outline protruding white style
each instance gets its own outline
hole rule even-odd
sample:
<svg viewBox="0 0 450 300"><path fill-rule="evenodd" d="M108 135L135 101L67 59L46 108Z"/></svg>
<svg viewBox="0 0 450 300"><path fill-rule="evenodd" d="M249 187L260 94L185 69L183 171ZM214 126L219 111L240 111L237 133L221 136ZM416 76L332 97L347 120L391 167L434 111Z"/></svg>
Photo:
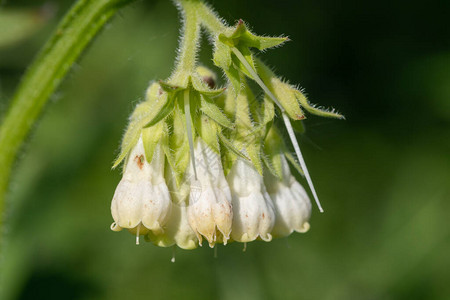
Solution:
<svg viewBox="0 0 450 300"><path fill-rule="evenodd" d="M137 235L137 243L139 242L138 238L140 234L144 235L150 231L157 233L162 232L170 214L171 204L171 198L164 177L164 156L161 147L158 145L155 150L151 163L147 163L143 142L141 137L136 145L131 152L128 158L122 180L121 180L116 189L111 205L111 210L114 222L111 227L112 230L118 231L125 227Z"/></svg>
<svg viewBox="0 0 450 300"><path fill-rule="evenodd" d="M241 242L250 242L260 237L263 241L270 241L272 238L271 232L275 223L275 213L273 205L264 185L263 178L257 171L254 166L240 158L238 158L233 165L227 178L232 192L233 220L231 236L233 240Z"/></svg>
<svg viewBox="0 0 450 300"><path fill-rule="evenodd" d="M273 236L276 237L288 236L294 231L303 233L309 230L310 226L308 222L311 215L311 202L305 190L290 172L289 165L284 156L282 156L282 171L283 179L281 180L268 172L265 175L265 183L269 194L272 200L276 210L276 218L275 225L272 231Z"/></svg>
<svg viewBox="0 0 450 300"><path fill-rule="evenodd" d="M191 183L188 212L188 218L192 229L196 232L200 245L202 241L202 236L206 238L211 248L217 242L223 242L225 245L230 236L233 217L233 213L231 205L231 193L222 167L220 155L214 151L204 142L199 138L197 138L194 149L196 170L197 170L197 180L195 180L194 169L192 161L190 168L190 179Z"/></svg>

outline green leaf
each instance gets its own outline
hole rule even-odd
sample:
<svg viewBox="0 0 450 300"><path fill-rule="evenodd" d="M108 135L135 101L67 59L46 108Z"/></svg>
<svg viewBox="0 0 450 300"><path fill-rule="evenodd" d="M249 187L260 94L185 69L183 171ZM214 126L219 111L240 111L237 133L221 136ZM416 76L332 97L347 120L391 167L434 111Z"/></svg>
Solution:
<svg viewBox="0 0 450 300"><path fill-rule="evenodd" d="M228 69L229 70L224 70L224 71L232 86L234 91L234 95L236 96L239 92L241 88L241 77L238 70L233 66Z"/></svg>
<svg viewBox="0 0 450 300"><path fill-rule="evenodd" d="M121 151L119 155L114 162L112 167L113 169L117 167L127 156L129 152L136 144L139 138L141 127L134 125L130 124L126 131L124 136L123 139L121 147Z"/></svg>
<svg viewBox="0 0 450 300"><path fill-rule="evenodd" d="M130 122L124 135L122 141L121 147L121 151L119 155L116 159L113 164L113 169L117 167L127 156L129 152L136 144L138 140L141 133L142 128L148 121L149 116L148 113L152 107L151 103L147 102L143 102L137 105L130 118Z"/></svg>
<svg viewBox="0 0 450 300"><path fill-rule="evenodd" d="M201 111L217 123L222 126L231 129L235 128L234 127L234 125L219 108L218 106L217 106L211 101L207 97L201 96Z"/></svg>
<svg viewBox="0 0 450 300"><path fill-rule="evenodd" d="M172 164L175 172L177 176L177 182L180 183L189 165L190 153L189 143L188 141L185 116L178 107L174 109L173 118L172 133L169 138L169 145L172 152L171 158L173 159ZM193 135L195 136L195 134L193 131ZM194 131L194 127L192 130Z"/></svg>
<svg viewBox="0 0 450 300"><path fill-rule="evenodd" d="M272 93L286 112L289 117L294 120L301 120L305 118L304 114L300 107L300 105L295 94L297 90L292 86L287 83L283 82L263 63L259 60L256 60L256 66L258 70L258 74L263 82Z"/></svg>
<svg viewBox="0 0 450 300"><path fill-rule="evenodd" d="M158 99L161 95L163 91L160 84L157 82L151 82L149 86L146 91L146 102L148 102L152 103Z"/></svg>
<svg viewBox="0 0 450 300"><path fill-rule="evenodd" d="M250 161L250 158L234 146L232 142L225 137L220 131L218 134L218 135L220 142L230 151L237 156L249 161Z"/></svg>
<svg viewBox="0 0 450 300"><path fill-rule="evenodd" d="M289 40L289 38L285 37L273 37L257 36L248 31L241 36L241 43L249 47L257 48L259 50L263 50L274 47L279 46L285 42Z"/></svg>
<svg viewBox="0 0 450 300"><path fill-rule="evenodd" d="M142 136L145 153L146 158L149 163L152 161L153 155L157 145L161 142L164 131L164 122L160 122L155 125L151 127L146 128L142 130Z"/></svg>
<svg viewBox="0 0 450 300"><path fill-rule="evenodd" d="M291 152L285 151L284 154L287 159L301 175L304 177L304 173L299 163L298 163L294 157Z"/></svg>
<svg viewBox="0 0 450 300"><path fill-rule="evenodd" d="M282 167L281 154L284 150L284 145L283 141L280 136L280 135L277 129L273 125L268 131L267 135L264 142L264 150L263 148L265 162L266 164L273 174L279 178L282 178Z"/></svg>
<svg viewBox="0 0 450 300"><path fill-rule="evenodd" d="M151 118L148 122L148 123L143 126L145 128L150 127L154 125L165 118L173 111L175 99L177 95L175 94L170 94L164 93L159 99L159 101L156 101L154 106L152 106L151 110L148 115L152 117Z"/></svg>
<svg viewBox="0 0 450 300"><path fill-rule="evenodd" d="M217 41L221 43L226 47L235 47L236 45L236 44L233 38L224 33L222 33L218 35Z"/></svg>
<svg viewBox="0 0 450 300"><path fill-rule="evenodd" d="M216 47L213 56L213 61L216 66L221 68L224 70L228 70L231 65L232 61L231 56L231 50L229 46L219 41L216 41Z"/></svg>
<svg viewBox="0 0 450 300"><path fill-rule="evenodd" d="M262 106L263 114L263 125L265 125L272 121L274 118L275 114L274 103L268 96L269 95L265 95L264 98L264 102Z"/></svg>
<svg viewBox="0 0 450 300"><path fill-rule="evenodd" d="M256 139L246 146L246 150L251 161L253 165L262 176L263 173L263 166L261 160L261 142Z"/></svg>
<svg viewBox="0 0 450 300"><path fill-rule="evenodd" d="M230 37L230 39L235 40L239 39L246 31L248 31L245 23L242 19L238 20L238 21L234 30Z"/></svg>
<svg viewBox="0 0 450 300"><path fill-rule="evenodd" d="M312 114L317 115L323 117L327 117L341 119L345 119L345 117L341 114L340 114L333 109L329 110L318 107L313 106L315 105L310 104L304 94L297 90L296 89L295 94L295 95L297 99L300 103L300 105Z"/></svg>
<svg viewBox="0 0 450 300"><path fill-rule="evenodd" d="M249 103L249 96L252 97L253 95L250 89L246 86L244 87L236 98L236 118L235 122L237 130L236 134L244 136L253 128L253 124L252 120L250 116Z"/></svg>
<svg viewBox="0 0 450 300"><path fill-rule="evenodd" d="M281 157L279 157L280 159L276 160L269 158L268 155L262 155L262 158L265 165L270 172L270 173L276 177L281 180L282 178L281 162Z"/></svg>
<svg viewBox="0 0 450 300"><path fill-rule="evenodd" d="M196 127L199 135L205 143L207 143L216 153L220 153L218 138L219 129L217 125L213 122L206 116L202 115L204 116L199 117L197 123L196 121L197 125Z"/></svg>
<svg viewBox="0 0 450 300"><path fill-rule="evenodd" d="M246 25L243 20L239 20L234 30L231 34L223 34L219 35L219 39L224 43L231 47L235 46L244 46L247 48L257 48L258 50L262 50L278 46L289 40L287 37L272 37L260 36L256 35L249 31Z"/></svg>
<svg viewBox="0 0 450 300"><path fill-rule="evenodd" d="M185 87L181 87L177 85L172 85L174 84L167 83L163 81L159 81L159 84L164 91L168 93L174 93L179 92L185 89Z"/></svg>
<svg viewBox="0 0 450 300"><path fill-rule="evenodd" d="M245 60L250 66L253 70L256 75L257 73L256 68L255 66L252 52L247 48L245 47L236 47L237 50L241 53ZM248 69L240 59L235 55L233 55L232 58L233 63L239 71L243 72L246 76L252 79L254 79L253 75L250 73Z"/></svg>

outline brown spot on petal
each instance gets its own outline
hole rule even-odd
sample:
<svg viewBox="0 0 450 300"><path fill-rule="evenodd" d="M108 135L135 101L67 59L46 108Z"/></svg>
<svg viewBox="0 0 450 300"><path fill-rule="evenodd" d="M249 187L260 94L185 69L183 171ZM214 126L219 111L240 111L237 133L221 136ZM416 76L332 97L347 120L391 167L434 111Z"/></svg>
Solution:
<svg viewBox="0 0 450 300"><path fill-rule="evenodd" d="M142 170L144 163L144 159L145 161L144 155L139 155L141 156L136 155L135 159L134 159L139 168L140 169Z"/></svg>
<svg viewBox="0 0 450 300"><path fill-rule="evenodd" d="M262 218L264 219L265 218L265 214L263 212L262 214Z"/></svg>

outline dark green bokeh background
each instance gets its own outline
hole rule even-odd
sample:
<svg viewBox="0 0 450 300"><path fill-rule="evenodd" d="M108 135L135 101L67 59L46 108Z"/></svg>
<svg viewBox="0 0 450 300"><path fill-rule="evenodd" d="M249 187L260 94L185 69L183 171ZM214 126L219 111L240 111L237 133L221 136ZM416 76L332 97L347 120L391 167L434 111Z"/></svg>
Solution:
<svg viewBox="0 0 450 300"><path fill-rule="evenodd" d="M1 299L442 299L450 298L450 206L450 1L339 1L323 0L281 1L243 0L209 1L230 24L240 18L248 22L256 33L273 35L287 34L293 41L259 56L276 68L277 73L305 88L312 102L338 108L348 119L341 121L310 117L305 122L306 132L301 138L303 150L326 213L320 214L314 208L309 232L266 243L250 243L246 253L238 243L218 248L218 259L207 246L193 251L176 250L176 264L171 263L172 250L145 243L137 247L131 234L110 232L110 200L121 175L119 170L110 171L129 115L141 98L150 80L166 78L172 70L180 24L176 10L168 0L138 2L123 10L94 42L54 96L21 155L13 178L8 207L8 239L3 268L6 276ZM12 93L25 69L72 1L47 1L57 8L56 15L26 39L0 49L0 110L4 114ZM0 10L40 7L44 1L4 1ZM205 40L202 61L210 66L210 49Z"/></svg>

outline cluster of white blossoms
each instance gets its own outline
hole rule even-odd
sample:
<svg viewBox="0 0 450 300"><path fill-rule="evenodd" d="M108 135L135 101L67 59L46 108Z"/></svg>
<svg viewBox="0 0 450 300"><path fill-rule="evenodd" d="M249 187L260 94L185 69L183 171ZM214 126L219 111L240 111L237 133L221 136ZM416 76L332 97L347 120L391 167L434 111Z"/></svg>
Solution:
<svg viewBox="0 0 450 300"><path fill-rule="evenodd" d="M234 241L245 243L257 240L270 241L275 237L289 236L293 231L305 233L310 228L311 203L307 193L290 171L291 165L304 176L321 211L321 207L296 139L296 133L302 133L302 121L306 118L303 109L313 114L326 117L344 118L333 110L327 111L310 104L300 89L281 80L262 62L254 57L253 50L263 50L282 45L288 38L259 36L250 32L244 22L240 21L234 26L227 26L202 0L175 0L184 17L184 28L175 69L169 79L152 83L146 93L145 100L136 106L123 139L120 153L113 167L123 162L123 177L116 189L111 206L113 219L112 230L119 231L124 228L135 234L137 244L141 235L156 245L163 247L175 245L184 249L194 249L205 241L212 247ZM227 83L224 88L216 88L216 77L211 71L197 64L201 27L209 34L214 49L213 62L223 73ZM253 80L262 90L262 97L256 97L247 80ZM289 136L295 155L291 154L282 136Z"/></svg>
<svg viewBox="0 0 450 300"><path fill-rule="evenodd" d="M201 244L204 237L212 248L217 243L227 244L228 241L249 242L256 240L271 241L273 236L278 237L287 236L294 231L305 232L309 229L309 220L311 213L311 203L303 187L298 183L290 172L287 162L283 157L283 180L279 179L269 173L265 178L248 162L241 158L236 160L227 176L225 176L220 156L199 137L195 140L194 156L197 176L196 180L192 162L183 182L177 187L171 170L164 170L171 167L164 163L161 147L157 147L151 162L147 161L142 136L130 153L125 167L123 177L116 189L111 205L111 210L114 222L111 226L112 230L119 231L124 228L136 235L138 244L140 235L145 235L147 239L159 246L169 247L175 244L181 248L192 249Z"/></svg>

